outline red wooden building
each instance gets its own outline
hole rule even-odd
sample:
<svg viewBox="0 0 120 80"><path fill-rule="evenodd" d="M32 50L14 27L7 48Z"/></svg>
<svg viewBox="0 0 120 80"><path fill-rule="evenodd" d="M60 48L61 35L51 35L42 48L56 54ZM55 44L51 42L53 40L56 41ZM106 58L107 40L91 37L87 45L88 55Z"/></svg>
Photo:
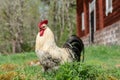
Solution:
<svg viewBox="0 0 120 80"><path fill-rule="evenodd" d="M93 44L119 44L120 46L120 0L76 0L77 4L77 35L83 40L85 45L91 44L95 43Z"/></svg>

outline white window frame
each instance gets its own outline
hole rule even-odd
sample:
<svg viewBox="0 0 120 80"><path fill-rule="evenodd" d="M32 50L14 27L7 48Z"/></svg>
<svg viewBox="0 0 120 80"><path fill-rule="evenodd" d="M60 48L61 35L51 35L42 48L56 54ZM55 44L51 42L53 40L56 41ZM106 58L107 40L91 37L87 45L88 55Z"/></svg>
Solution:
<svg viewBox="0 0 120 80"><path fill-rule="evenodd" d="M96 0L94 0L90 3L89 4L89 23L90 27L89 25L90 29L90 34L91 32L91 15L90 15L93 10L94 12L94 32L96 32Z"/></svg>
<svg viewBox="0 0 120 80"><path fill-rule="evenodd" d="M107 17L110 12L111 14L113 10L112 1L113 0L106 0L106 15Z"/></svg>
<svg viewBox="0 0 120 80"><path fill-rule="evenodd" d="M82 31L85 30L85 21L84 17L84 13L83 11L81 15L82 17Z"/></svg>

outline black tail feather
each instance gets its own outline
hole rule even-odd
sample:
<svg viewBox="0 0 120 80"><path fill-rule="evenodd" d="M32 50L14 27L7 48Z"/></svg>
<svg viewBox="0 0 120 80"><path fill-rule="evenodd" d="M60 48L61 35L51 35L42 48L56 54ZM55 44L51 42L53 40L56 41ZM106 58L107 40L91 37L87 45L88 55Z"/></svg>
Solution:
<svg viewBox="0 0 120 80"><path fill-rule="evenodd" d="M78 62L79 61L81 60L81 52L83 52L82 59L83 62L84 60L84 46L83 42L78 36L74 35L70 36L70 37L66 42L63 47L66 47L72 49L72 50L75 54L75 56Z"/></svg>

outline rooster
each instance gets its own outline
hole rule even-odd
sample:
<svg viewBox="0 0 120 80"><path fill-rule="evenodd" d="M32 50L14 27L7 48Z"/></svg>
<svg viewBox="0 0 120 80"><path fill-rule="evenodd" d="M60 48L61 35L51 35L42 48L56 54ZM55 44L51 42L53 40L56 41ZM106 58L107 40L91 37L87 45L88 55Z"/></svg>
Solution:
<svg viewBox="0 0 120 80"><path fill-rule="evenodd" d="M81 39L75 35L70 36L66 42L64 44L62 48L58 47L55 42L55 37L53 33L49 27L47 26L48 22L48 20L45 20L41 22L38 25L38 26L40 30L37 35L36 38L35 50L36 54L38 57L40 61L40 63L42 66L44 71L50 70L53 69L58 69L58 68L60 64L64 64L66 62L80 61L81 55L82 50L83 52L83 57L84 55L84 45ZM84 56L83 59L84 61Z"/></svg>

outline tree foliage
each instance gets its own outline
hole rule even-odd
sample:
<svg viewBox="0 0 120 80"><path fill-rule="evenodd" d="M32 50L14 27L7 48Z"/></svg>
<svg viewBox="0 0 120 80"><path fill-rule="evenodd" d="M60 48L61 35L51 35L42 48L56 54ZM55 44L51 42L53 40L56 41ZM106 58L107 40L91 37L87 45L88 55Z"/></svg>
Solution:
<svg viewBox="0 0 120 80"><path fill-rule="evenodd" d="M42 18L46 18L49 20L49 27L51 27L51 28L54 32L56 40L59 45L62 45L65 41L67 37L73 34L75 34L76 14L76 1L74 0L47 0L47 2L42 0L40 1L43 1L44 5L48 5L46 6L50 9L46 10L48 11L47 17L45 16L47 15L43 15Z"/></svg>
<svg viewBox="0 0 120 80"><path fill-rule="evenodd" d="M1 34L0 35L1 39L0 37L1 48L6 49L6 51L4 50L2 51L9 52L14 52L12 53L20 52L24 49L22 47L23 45L26 46L23 44L27 44L30 40L31 41L35 39L36 31L37 30L36 25L38 21L39 17L39 11L38 9L39 5L39 1L37 0L36 1L30 0L11 0L13 1L7 0L1 0L0 7L0 23L1 21L0 28L0 33L3 33ZM5 48L8 46L9 49Z"/></svg>
<svg viewBox="0 0 120 80"><path fill-rule="evenodd" d="M64 43L68 36L75 33L76 15L76 1L74 0L11 0L0 0L0 38L0 53L9 53L7 52L14 53L18 53L23 51L27 51L34 50L34 44L36 35L38 31L37 25L39 21L44 20L42 19L47 19L49 20L49 24L48 25L53 31L55 35L56 40L59 45L61 45Z"/></svg>

